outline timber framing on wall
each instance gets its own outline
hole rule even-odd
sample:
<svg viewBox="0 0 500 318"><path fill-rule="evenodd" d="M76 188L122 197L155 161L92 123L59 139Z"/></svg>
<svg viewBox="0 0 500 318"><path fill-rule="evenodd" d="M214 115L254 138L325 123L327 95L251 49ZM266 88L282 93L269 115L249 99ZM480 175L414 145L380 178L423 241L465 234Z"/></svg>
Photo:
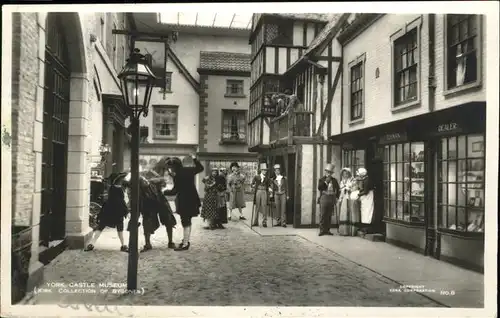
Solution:
<svg viewBox="0 0 500 318"><path fill-rule="evenodd" d="M318 128L316 132L317 136L320 133L324 125L327 120L327 117L331 117L331 105L340 79L342 71L342 63L338 63L338 68L331 89L329 86L329 94L327 103L324 110L322 110L320 123ZM331 74L331 72L328 73Z"/></svg>

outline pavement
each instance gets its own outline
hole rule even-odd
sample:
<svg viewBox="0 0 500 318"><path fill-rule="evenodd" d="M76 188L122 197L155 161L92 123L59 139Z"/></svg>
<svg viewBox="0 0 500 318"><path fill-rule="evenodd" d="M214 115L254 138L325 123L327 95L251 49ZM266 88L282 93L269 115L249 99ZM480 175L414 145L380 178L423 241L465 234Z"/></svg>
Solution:
<svg viewBox="0 0 500 318"><path fill-rule="evenodd" d="M95 251L67 250L46 266L41 292L29 296L23 304L88 303L103 305L198 306L339 306L348 307L460 307L483 308L483 275L381 242L372 242L356 237L327 236L317 237L317 229L272 228L250 227L251 202L243 212L249 221L230 221L225 230L204 230L201 218L193 218L192 245L188 251L176 252L166 248L167 242L165 229L161 227L152 239L154 249L141 255L139 259L138 284L143 291L141 295L122 295L111 289L104 293L74 292L68 287L70 283L93 283L108 282L125 285L127 273L127 254L119 251L119 242L114 228L106 230L95 245ZM173 231L176 242L180 242L183 233L180 226ZM402 285L411 285L420 292L413 291ZM65 288L50 287L57 282ZM144 245L141 232L139 244Z"/></svg>

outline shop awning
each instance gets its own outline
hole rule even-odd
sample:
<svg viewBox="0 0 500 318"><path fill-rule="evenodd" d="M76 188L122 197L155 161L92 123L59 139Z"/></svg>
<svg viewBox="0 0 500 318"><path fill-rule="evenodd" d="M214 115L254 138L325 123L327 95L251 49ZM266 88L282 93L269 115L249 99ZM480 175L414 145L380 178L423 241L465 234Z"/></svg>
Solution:
<svg viewBox="0 0 500 318"><path fill-rule="evenodd" d="M107 64L104 57L100 51L100 49L96 47L95 57L94 62L94 66L96 73L96 78L101 94L118 95L122 95L119 81L117 77L117 74L110 62Z"/></svg>

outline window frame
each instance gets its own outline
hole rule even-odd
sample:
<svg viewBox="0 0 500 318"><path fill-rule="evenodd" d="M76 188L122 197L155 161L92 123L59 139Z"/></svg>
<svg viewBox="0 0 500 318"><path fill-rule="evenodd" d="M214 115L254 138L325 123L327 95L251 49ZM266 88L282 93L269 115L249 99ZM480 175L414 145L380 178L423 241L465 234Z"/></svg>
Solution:
<svg viewBox="0 0 500 318"><path fill-rule="evenodd" d="M351 149L344 148L341 153L342 155L342 168L347 168L351 169L352 176L354 177L358 168L364 168L366 165L366 149L361 148ZM363 162L359 164L354 163L355 154L360 150L363 154ZM338 177L342 178L342 175Z"/></svg>
<svg viewBox="0 0 500 318"><path fill-rule="evenodd" d="M406 110L410 108L420 107L421 105L422 78L421 74L422 70L422 55L421 34L421 30L423 22L423 16L421 15L410 22L407 23L401 28L390 36L391 50L391 109L392 113ZM417 76L416 97L414 100L409 100L400 104L396 104L395 93L396 95L396 83L395 42L403 37L409 35L407 34L416 29L417 37L417 49L418 53L416 78Z"/></svg>
<svg viewBox="0 0 500 318"><path fill-rule="evenodd" d="M348 63L348 68L349 92L347 95L347 100L348 114L349 118L348 123L351 125L356 124L363 123L365 118L365 100L366 91L365 87L366 63L366 53L363 53L355 59ZM358 66L361 63L361 67L362 77L360 78L362 90L361 88L362 95L361 106L361 117L354 119L352 117L352 93L351 89L352 85L352 72L353 68Z"/></svg>
<svg viewBox="0 0 500 318"><path fill-rule="evenodd" d="M162 140L176 140L178 139L179 129L179 106L177 105L153 105L153 116L152 120L153 132L153 139ZM157 112L158 109L168 110L169 111L173 111L175 114L175 121L176 119L175 128L175 136L172 136L158 135L156 131L156 127Z"/></svg>
<svg viewBox="0 0 500 318"><path fill-rule="evenodd" d="M439 232L446 233L462 237L480 237L484 235L485 229L486 208L485 199L486 154L485 149L486 135L483 133L464 133L459 135L445 136L439 139L437 153L437 187L436 191L437 211L437 227ZM471 207L467 201L463 207L458 204L458 195L461 185L465 184L467 189L468 184L480 183L479 191L483 190L483 199L482 206L476 210L482 210L483 231L468 231L466 227L464 230L455 229L451 229L449 224L450 206L455 208L455 224L458 220L459 208L464 208L464 218L467 224L469 223L470 211L477 206ZM483 172L483 177L480 182L468 181L464 182L459 180L459 162L464 160L466 164L465 175L471 170L467 167L470 160L482 160ZM478 157L470 157L468 152L469 144L469 136L482 135L482 147L483 155ZM449 188L450 184L455 184L455 189L456 201L454 205L449 204ZM459 137L465 137L465 157L459 157ZM449 162L453 162L456 164L455 175L455 181L449 181ZM455 150L457 153L454 158L450 158L449 151L450 139L455 138ZM446 204L442 199L442 191L441 186L446 183ZM447 206L446 217L446 228L443 224L443 218L442 207ZM444 162L446 162L446 180L438 178L443 175L442 167ZM446 139L446 158L443 158L442 140ZM466 194L465 202L468 200L468 195Z"/></svg>
<svg viewBox="0 0 500 318"><path fill-rule="evenodd" d="M224 97L228 97L235 98L233 97L240 98L244 98L246 97L245 90L245 81L242 79L226 79L226 90L224 96ZM238 93L234 94L229 91L230 84L231 82L240 84L241 82L241 93Z"/></svg>
<svg viewBox="0 0 500 318"><path fill-rule="evenodd" d="M456 86L452 88L448 88L448 55L449 51L448 38L449 33L448 26L448 13L443 16L443 60L444 58L443 65L444 63L443 72L443 94L445 97L452 97L449 95L453 95L482 87L483 81L483 17L481 14L477 14L476 16L478 45L476 49L476 59L477 63L476 76L477 76L476 81L460 86Z"/></svg>
<svg viewBox="0 0 500 318"><path fill-rule="evenodd" d="M221 109L221 124L220 139L220 143L218 144L247 144L248 142L248 110L242 109ZM232 113L240 114L243 116L244 120L245 121L243 126L244 130L245 138L241 139L227 139L223 138L224 130L224 121L225 115L230 114Z"/></svg>
<svg viewBox="0 0 500 318"><path fill-rule="evenodd" d="M427 175L429 167L428 162L429 151L428 142L420 140L421 141L408 141L388 144L384 145L383 152L383 175L382 179L383 189L383 200L384 212L383 221L390 223L408 224L414 226L424 226L429 202L427 193L429 184ZM423 164L423 177L413 177L410 171L408 179L410 195L408 200L405 200L405 181L407 169L406 165L413 168L412 163L419 163ZM422 200L412 200L412 196L415 197L411 192L413 183L422 182L424 186L422 196ZM412 158L413 152L411 152L412 144L419 144L423 145L424 155L422 159L418 160ZM423 219L418 221L412 220L414 203L420 205L421 213ZM396 179L392 180L387 178L385 169L386 165L390 175L391 164L396 166ZM393 183L396 187L395 190L396 196L393 200L391 196L390 190ZM409 220L404 220L405 212L405 204L408 204L408 210ZM398 167L400 164L403 169L401 173L402 179L398 180ZM395 206L396 210L394 216L391 215L392 202L396 202ZM396 153L393 162L391 159L391 150L393 145ZM407 159L405 152L405 145L407 145L411 155ZM399 219L398 208L400 202L402 205L402 214ZM398 198L399 192L399 187L403 186L402 198ZM398 146L401 146L401 152L398 151ZM403 158L399 158L402 152ZM424 179L413 182L417 179ZM386 149L389 152L386 154Z"/></svg>

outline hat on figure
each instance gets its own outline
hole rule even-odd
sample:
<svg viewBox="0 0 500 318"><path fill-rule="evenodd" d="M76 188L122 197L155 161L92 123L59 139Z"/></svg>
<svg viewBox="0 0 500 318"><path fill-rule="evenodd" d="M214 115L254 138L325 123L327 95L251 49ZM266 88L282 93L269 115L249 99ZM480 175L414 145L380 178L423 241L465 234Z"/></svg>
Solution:
<svg viewBox="0 0 500 318"><path fill-rule="evenodd" d="M128 173L126 172L123 172L116 174L112 180L112 183L111 184L115 185L116 183L122 179L125 179L127 177Z"/></svg>
<svg viewBox="0 0 500 318"><path fill-rule="evenodd" d="M326 165L325 170L325 171L334 172L334 165L330 163Z"/></svg>
<svg viewBox="0 0 500 318"><path fill-rule="evenodd" d="M267 163L260 163L260 170L268 170L267 165Z"/></svg>
<svg viewBox="0 0 500 318"><path fill-rule="evenodd" d="M280 164L275 164L274 167L274 169L281 169L281 168Z"/></svg>

